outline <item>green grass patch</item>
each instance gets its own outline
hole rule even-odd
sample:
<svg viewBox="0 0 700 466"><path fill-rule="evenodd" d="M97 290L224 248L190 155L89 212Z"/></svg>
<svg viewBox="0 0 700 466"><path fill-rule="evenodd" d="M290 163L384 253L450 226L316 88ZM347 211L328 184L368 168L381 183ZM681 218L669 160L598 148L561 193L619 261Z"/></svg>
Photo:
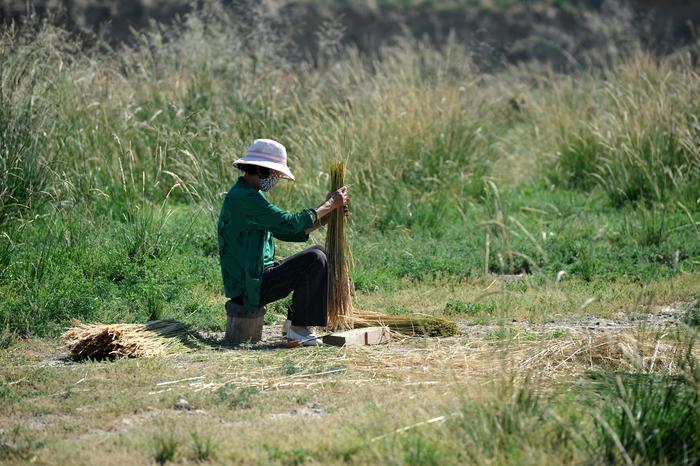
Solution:
<svg viewBox="0 0 700 466"><path fill-rule="evenodd" d="M654 374L635 373L631 374L606 374L607 379L601 382L606 387L602 396L603 406L601 413L595 420L600 455L607 462L613 463L623 461L681 464L694 464L700 457L700 401L697 381L688 381L681 376L675 377Z"/></svg>

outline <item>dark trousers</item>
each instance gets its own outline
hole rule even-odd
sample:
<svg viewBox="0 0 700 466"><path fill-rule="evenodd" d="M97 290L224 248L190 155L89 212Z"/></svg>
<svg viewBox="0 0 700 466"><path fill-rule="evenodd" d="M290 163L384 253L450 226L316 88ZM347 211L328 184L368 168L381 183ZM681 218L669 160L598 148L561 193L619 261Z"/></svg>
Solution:
<svg viewBox="0 0 700 466"><path fill-rule="evenodd" d="M321 245L315 245L303 251L288 257L264 270L261 287L261 304L265 305L283 298L293 292L292 300L288 315L294 326L327 326L328 274L328 265L326 251Z"/></svg>

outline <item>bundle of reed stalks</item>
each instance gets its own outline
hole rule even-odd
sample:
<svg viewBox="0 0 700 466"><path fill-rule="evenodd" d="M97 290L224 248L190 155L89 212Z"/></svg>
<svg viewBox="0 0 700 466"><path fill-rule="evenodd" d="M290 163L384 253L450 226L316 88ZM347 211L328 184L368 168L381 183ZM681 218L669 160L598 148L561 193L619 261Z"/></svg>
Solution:
<svg viewBox="0 0 700 466"><path fill-rule="evenodd" d="M62 339L68 347L72 358L76 360L92 359L96 360L111 359L122 356L131 357L154 357L186 351L193 340L193 334L187 325L172 319L163 319L140 324L115 324L111 325L97 324L80 324L69 329L62 335Z"/></svg>
<svg viewBox="0 0 700 466"><path fill-rule="evenodd" d="M342 209L336 209L330 215L326 239L326 248L328 256L329 274L328 314L329 326L332 330L337 330L381 325L388 326L391 330L408 335L447 336L456 335L460 331L454 322L430 316L406 316L388 315L372 312L360 312L353 310L352 299L352 291L349 273L349 263L351 256L347 237L346 218ZM345 164L342 160L332 164L330 168L330 187L331 193L344 185L345 171Z"/></svg>
<svg viewBox="0 0 700 466"><path fill-rule="evenodd" d="M326 239L326 248L328 256L329 274L328 315L329 327L335 330L352 328L348 320L352 312L352 301L349 274L349 263L350 255L345 224L346 220L343 209L336 209L330 215ZM330 166L330 191L332 192L344 186L345 170L345 162L337 161Z"/></svg>

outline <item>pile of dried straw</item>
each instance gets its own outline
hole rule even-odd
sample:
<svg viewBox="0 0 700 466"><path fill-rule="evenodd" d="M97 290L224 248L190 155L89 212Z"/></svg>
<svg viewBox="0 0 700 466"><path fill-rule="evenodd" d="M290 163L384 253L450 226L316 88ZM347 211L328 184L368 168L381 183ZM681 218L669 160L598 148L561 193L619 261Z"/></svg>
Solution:
<svg viewBox="0 0 700 466"><path fill-rule="evenodd" d="M70 350L71 357L76 360L91 359L95 360L110 359L122 356L131 357L155 357L187 350L187 344L193 341L193 335L186 324L170 319L163 319L149 322L145 324L116 324L112 325L96 324L80 324L69 329L61 336Z"/></svg>

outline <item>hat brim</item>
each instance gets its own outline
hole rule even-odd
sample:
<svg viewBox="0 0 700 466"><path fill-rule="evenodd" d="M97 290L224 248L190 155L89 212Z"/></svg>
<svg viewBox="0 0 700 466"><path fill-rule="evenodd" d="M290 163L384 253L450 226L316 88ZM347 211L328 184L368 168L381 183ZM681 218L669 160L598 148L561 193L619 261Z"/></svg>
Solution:
<svg viewBox="0 0 700 466"><path fill-rule="evenodd" d="M280 177L291 180L291 181L295 181L295 177L286 165L280 163L272 162L267 160L263 160L253 155L246 155L246 156L233 162L234 166L238 167L239 164L243 164L254 165L265 167L274 170L279 173Z"/></svg>

